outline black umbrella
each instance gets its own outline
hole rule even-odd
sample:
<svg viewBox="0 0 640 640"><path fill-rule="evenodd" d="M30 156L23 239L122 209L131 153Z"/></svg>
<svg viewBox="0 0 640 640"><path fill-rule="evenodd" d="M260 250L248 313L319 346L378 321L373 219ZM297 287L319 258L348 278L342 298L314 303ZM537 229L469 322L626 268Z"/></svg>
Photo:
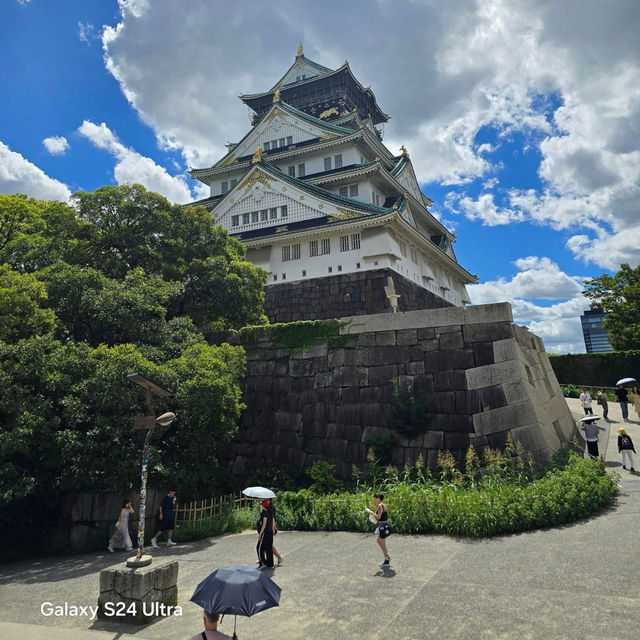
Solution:
<svg viewBox="0 0 640 640"><path fill-rule="evenodd" d="M218 569L212 573L199 584L190 600L203 607L209 614L228 614L250 616L279 604L281 589L268 576L252 567L239 565L234 565ZM236 637L234 620L234 638Z"/></svg>

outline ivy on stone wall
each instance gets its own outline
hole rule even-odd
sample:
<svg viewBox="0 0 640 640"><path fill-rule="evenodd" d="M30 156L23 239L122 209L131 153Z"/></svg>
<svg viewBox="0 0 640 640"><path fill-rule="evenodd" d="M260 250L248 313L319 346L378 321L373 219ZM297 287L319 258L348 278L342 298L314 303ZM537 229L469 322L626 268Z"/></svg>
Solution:
<svg viewBox="0 0 640 640"><path fill-rule="evenodd" d="M268 325L248 326L243 328L235 333L240 343L246 345L255 344L262 340L267 340L282 348L290 355L303 352L310 347L323 344L327 344L331 350L344 347L351 338L348 334L340 334L340 329L348 324L337 320L318 320L316 321L301 321Z"/></svg>
<svg viewBox="0 0 640 640"><path fill-rule="evenodd" d="M634 377L640 380L640 351L613 352L605 353L549 355L551 365L560 384L564 385L613 387L618 379L625 377Z"/></svg>

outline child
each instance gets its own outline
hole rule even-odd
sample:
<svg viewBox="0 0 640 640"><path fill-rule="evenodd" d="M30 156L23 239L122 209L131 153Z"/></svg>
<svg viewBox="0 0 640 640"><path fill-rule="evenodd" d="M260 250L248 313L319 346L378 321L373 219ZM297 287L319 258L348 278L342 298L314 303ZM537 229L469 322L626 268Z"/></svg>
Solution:
<svg viewBox="0 0 640 640"><path fill-rule="evenodd" d="M618 429L618 451L622 454L623 468L626 470L625 460L628 456L628 463L631 472L635 472L632 454L631 451L636 452L631 438L622 427Z"/></svg>

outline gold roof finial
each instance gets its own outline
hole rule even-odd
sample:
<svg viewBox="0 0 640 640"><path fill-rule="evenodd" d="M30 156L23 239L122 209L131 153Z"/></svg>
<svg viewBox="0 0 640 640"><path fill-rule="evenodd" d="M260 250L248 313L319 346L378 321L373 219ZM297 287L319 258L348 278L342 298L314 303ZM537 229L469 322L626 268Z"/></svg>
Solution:
<svg viewBox="0 0 640 640"><path fill-rule="evenodd" d="M262 147L259 145L256 149L255 153L252 159L252 164L256 164L262 161Z"/></svg>
<svg viewBox="0 0 640 640"><path fill-rule="evenodd" d="M401 151L403 156L409 157L409 154L407 150L403 144L400 148Z"/></svg>
<svg viewBox="0 0 640 640"><path fill-rule="evenodd" d="M300 42L297 51L296 58L302 57L304 55L303 51L303 47L302 42Z"/></svg>
<svg viewBox="0 0 640 640"><path fill-rule="evenodd" d="M274 93L273 99L273 103L277 103L280 102L280 88L277 88Z"/></svg>

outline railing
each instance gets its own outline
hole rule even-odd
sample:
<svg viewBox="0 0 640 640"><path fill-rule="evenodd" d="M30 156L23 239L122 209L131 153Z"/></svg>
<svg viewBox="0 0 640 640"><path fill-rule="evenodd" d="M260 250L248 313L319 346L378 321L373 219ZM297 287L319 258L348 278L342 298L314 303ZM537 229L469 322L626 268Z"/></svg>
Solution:
<svg viewBox="0 0 640 640"><path fill-rule="evenodd" d="M227 494L229 495L215 497L196 501L189 502L177 507L175 511L175 517L176 525L180 525L193 527L197 527L205 525L216 519L220 518L236 509L248 508L252 506L252 500L241 494L239 497L235 494Z"/></svg>

